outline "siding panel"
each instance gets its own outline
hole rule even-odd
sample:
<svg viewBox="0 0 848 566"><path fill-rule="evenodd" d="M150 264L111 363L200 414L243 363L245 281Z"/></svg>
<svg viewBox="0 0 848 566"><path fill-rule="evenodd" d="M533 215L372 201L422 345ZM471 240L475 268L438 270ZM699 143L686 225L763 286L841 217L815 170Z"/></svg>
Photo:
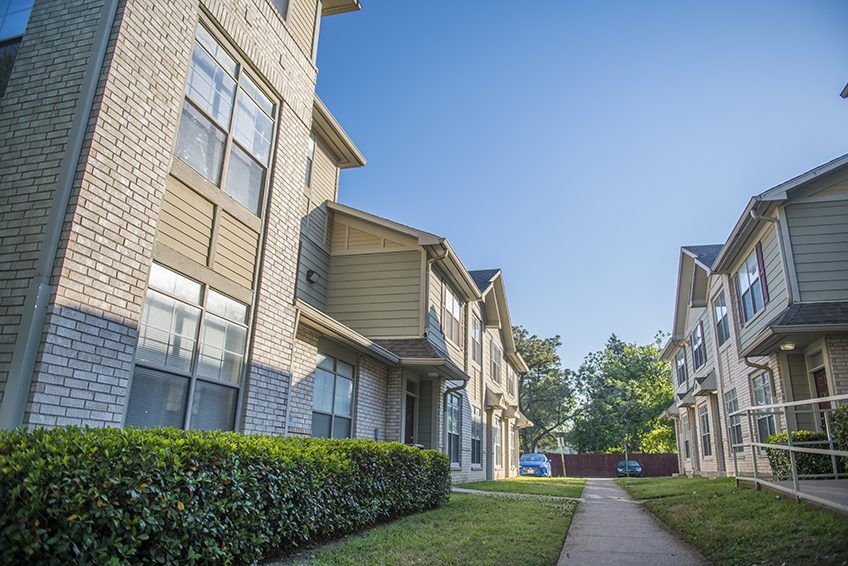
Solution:
<svg viewBox="0 0 848 566"><path fill-rule="evenodd" d="M798 203L789 205L785 208L801 301L831 301L848 300L848 201L834 201L832 202Z"/></svg>
<svg viewBox="0 0 848 566"><path fill-rule="evenodd" d="M174 250L199 263L206 264L208 256L213 224L213 205L194 191L170 176L167 187L158 225L157 240Z"/></svg>
<svg viewBox="0 0 848 566"><path fill-rule="evenodd" d="M222 275L247 288L252 288L259 235L227 213L222 211L219 223L216 255L213 268Z"/></svg>
<svg viewBox="0 0 848 566"><path fill-rule="evenodd" d="M297 296L306 302L322 310L326 310L327 292L327 284L329 272L329 254L308 238L303 238L301 245L301 252L297 286ZM312 270L320 274L317 283L309 283L306 278L308 270Z"/></svg>

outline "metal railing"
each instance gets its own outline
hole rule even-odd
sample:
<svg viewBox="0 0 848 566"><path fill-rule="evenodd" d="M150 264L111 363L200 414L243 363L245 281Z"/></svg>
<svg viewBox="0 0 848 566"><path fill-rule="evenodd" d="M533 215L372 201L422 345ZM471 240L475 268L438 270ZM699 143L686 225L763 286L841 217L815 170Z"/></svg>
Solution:
<svg viewBox="0 0 848 566"><path fill-rule="evenodd" d="M753 406L728 414L728 425L732 417L746 417L751 440L747 442L736 443L732 443L732 435L728 435L734 466L734 475L738 481L753 481L759 488L762 484L776 491L832 508L848 515L848 505L803 491L799 482L803 479L839 479L848 478L848 450L838 448L833 432L832 421L833 412L842 405L848 405L848 393L805 400ZM788 452L792 488L777 482L772 475L763 476L759 469L759 460L764 449L770 449ZM830 456L830 471L826 473L799 473L797 458L799 454ZM786 434L786 443L768 443L766 438L760 438L759 420L770 416L775 419L775 431L779 432L776 419L782 417ZM801 440L792 436L798 432L799 416L810 415L816 433L824 433L827 438L818 440ZM753 467L753 477L740 475L737 454L745 452L750 447Z"/></svg>

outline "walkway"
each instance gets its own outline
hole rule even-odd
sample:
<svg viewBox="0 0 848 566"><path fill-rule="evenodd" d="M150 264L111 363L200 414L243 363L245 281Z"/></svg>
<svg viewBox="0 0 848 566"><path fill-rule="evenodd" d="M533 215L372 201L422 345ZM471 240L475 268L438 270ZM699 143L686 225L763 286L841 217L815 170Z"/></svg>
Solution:
<svg viewBox="0 0 848 566"><path fill-rule="evenodd" d="M671 533L610 479L587 479L580 503L573 518L558 566L622 565L633 566L675 566L708 564L702 556Z"/></svg>

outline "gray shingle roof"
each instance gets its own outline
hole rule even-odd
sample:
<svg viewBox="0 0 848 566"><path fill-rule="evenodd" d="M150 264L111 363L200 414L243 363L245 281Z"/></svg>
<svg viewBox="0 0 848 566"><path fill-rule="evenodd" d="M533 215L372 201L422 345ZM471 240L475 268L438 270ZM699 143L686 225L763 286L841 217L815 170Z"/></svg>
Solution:
<svg viewBox="0 0 848 566"><path fill-rule="evenodd" d="M830 324L835 325L848 325L848 300L840 302L804 303L796 303L789 306L773 320L771 326L776 327L796 326Z"/></svg>
<svg viewBox="0 0 848 566"><path fill-rule="evenodd" d="M380 339L374 340L375 343L390 351L400 358L417 358L422 359L447 358L426 338L411 338L407 339Z"/></svg>
<svg viewBox="0 0 848 566"><path fill-rule="evenodd" d="M474 270L469 272L476 285L481 292L486 290L494 277L500 272L500 269L494 269Z"/></svg>
<svg viewBox="0 0 848 566"><path fill-rule="evenodd" d="M692 254L702 263L711 269L723 246L722 244L714 244L710 245L684 246L682 247Z"/></svg>

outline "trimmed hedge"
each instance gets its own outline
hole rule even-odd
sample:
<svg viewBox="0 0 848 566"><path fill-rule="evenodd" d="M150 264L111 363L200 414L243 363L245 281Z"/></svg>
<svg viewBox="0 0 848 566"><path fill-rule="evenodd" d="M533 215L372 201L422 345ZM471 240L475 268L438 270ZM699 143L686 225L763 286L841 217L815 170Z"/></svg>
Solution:
<svg viewBox="0 0 848 566"><path fill-rule="evenodd" d="M265 437L219 432L184 431L172 429L88 429L72 428L0 431L0 562L8 564L27 562L70 563L166 563L175 562L254 563L268 555L350 532L383 520L441 506L448 500L450 489L449 461L444 454L393 443L381 443L365 440L333 440Z"/></svg>
<svg viewBox="0 0 848 566"><path fill-rule="evenodd" d="M833 470L831 457L826 455L802 453L796 453L795 458L798 475L809 474L832 474ZM789 452L785 450L765 448L773 475L781 479L788 479L792 478ZM823 432L801 430L792 433L792 442L803 446L805 442L828 440L827 434ZM783 432L769 436L766 442L776 444L787 444L787 433ZM828 448L827 444L813 444L808 447L817 448Z"/></svg>
<svg viewBox="0 0 848 566"><path fill-rule="evenodd" d="M835 442L841 448L839 449L848 450L848 404L835 410L832 414L831 424Z"/></svg>

